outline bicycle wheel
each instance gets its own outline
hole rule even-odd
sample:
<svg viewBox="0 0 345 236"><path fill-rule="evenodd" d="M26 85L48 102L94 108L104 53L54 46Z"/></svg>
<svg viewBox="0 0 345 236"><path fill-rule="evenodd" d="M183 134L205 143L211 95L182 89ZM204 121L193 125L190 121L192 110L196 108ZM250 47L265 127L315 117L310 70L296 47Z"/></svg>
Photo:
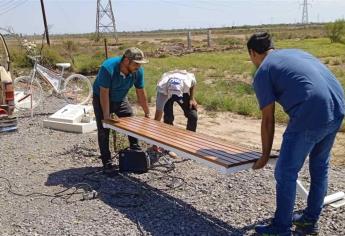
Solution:
<svg viewBox="0 0 345 236"><path fill-rule="evenodd" d="M14 99L15 107L19 110L27 110L36 108L40 103L42 99L43 91L41 86L37 80L36 78L32 80L30 76L20 76L15 79L13 84L14 88Z"/></svg>
<svg viewBox="0 0 345 236"><path fill-rule="evenodd" d="M92 88L90 80L86 77L82 75L78 74L73 74L66 79L62 92L62 94L65 100L70 104L78 104L82 105L87 103L90 99L92 95Z"/></svg>

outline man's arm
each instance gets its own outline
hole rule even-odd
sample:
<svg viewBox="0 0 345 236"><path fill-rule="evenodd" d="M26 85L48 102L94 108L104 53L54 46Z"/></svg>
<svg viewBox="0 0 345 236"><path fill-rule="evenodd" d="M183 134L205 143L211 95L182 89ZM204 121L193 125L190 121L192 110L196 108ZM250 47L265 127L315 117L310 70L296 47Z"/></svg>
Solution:
<svg viewBox="0 0 345 236"><path fill-rule="evenodd" d="M150 117L150 113L148 105L146 93L144 89L142 88L140 89L136 88L136 91L138 102L143 109L145 114L145 117L149 118Z"/></svg>
<svg viewBox="0 0 345 236"><path fill-rule="evenodd" d="M193 108L197 109L197 105L198 105L194 97L195 89L195 85L193 85L190 89L190 103L189 101L190 108L195 107Z"/></svg>
<svg viewBox="0 0 345 236"><path fill-rule="evenodd" d="M253 169L258 169L262 168L266 165L269 160L270 155L272 147L274 137L275 125L275 116L274 118L275 110L275 103L273 102L265 107L261 110L262 114L261 130L262 150L262 155L260 159L256 161L254 165L253 164Z"/></svg>
<svg viewBox="0 0 345 236"><path fill-rule="evenodd" d="M100 102L103 114L103 119L109 119L110 117L110 107L109 94L109 90L108 88L100 87Z"/></svg>

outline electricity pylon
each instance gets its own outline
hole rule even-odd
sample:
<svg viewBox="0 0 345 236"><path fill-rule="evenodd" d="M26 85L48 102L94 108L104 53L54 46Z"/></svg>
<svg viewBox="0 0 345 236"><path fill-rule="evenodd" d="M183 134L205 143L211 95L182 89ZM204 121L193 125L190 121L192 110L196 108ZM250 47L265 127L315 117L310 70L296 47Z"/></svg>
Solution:
<svg viewBox="0 0 345 236"><path fill-rule="evenodd" d="M109 33L114 36L114 37L117 42L117 35L115 22L114 13L113 15L111 0L106 1L98 0L97 0L97 4L96 23L96 36L97 40L102 37L102 35Z"/></svg>
<svg viewBox="0 0 345 236"><path fill-rule="evenodd" d="M301 24L302 23L304 25L310 24L309 23L308 7L309 3L308 5L308 0L304 0L303 5L302 20Z"/></svg>

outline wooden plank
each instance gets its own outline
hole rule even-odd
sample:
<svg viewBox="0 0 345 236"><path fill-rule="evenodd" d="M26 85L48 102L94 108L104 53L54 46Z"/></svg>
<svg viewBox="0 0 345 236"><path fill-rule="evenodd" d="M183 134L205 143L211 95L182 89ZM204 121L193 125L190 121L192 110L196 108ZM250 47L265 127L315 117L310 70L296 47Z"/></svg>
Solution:
<svg viewBox="0 0 345 236"><path fill-rule="evenodd" d="M138 138L138 139L143 141L149 144L154 144L162 147L166 149L166 150L170 150L174 152L179 156L185 159L191 159L197 161L197 162L212 168L216 169L222 173L226 174L227 173L234 173L234 171L244 170L242 169L247 165L242 165L240 164L234 167L230 167L225 165L221 165L193 154L191 154L180 149L177 149L168 145L166 145L160 142L158 142L152 139L144 137L118 127L112 126L108 124L104 123L104 127L115 130L116 131L123 134ZM250 164L246 164L251 166L253 165L251 162Z"/></svg>
<svg viewBox="0 0 345 236"><path fill-rule="evenodd" d="M169 132L157 126L143 124L132 122L121 120L121 122L116 124L116 126L124 128L141 128L146 131L149 130L157 135L170 140L172 139L171 145L175 146L180 145L180 141L173 138L178 137L182 137L182 142L186 144L190 145L194 147L196 152L202 150L209 151L213 152L215 156L221 155L223 159L230 159L243 162L250 161L258 159L258 155L255 153L253 156L252 153L241 152L237 150L233 151L234 150L228 150L224 149L222 145L218 143L217 147L214 147L214 142L212 143L201 140L194 137L187 136L187 134L180 135L180 133L173 130L169 130ZM181 130L178 128L174 127L175 130Z"/></svg>
<svg viewBox="0 0 345 236"><path fill-rule="evenodd" d="M195 137L199 139L200 140L204 140L209 142L213 144L214 145L218 145L220 142L222 148L226 147L232 150L237 150L243 152L248 151L257 155L261 155L261 153L248 148L248 147L241 146L232 144L231 145L221 140L217 139L214 137L204 134L197 133L182 129L179 129L179 133L187 134L189 136ZM150 124L154 124L158 121L141 117L124 117L126 118L121 118L121 120L133 122L139 122L142 124L147 124L152 123ZM172 126L161 122L159 127L162 127L173 130L176 129L176 126Z"/></svg>
<svg viewBox="0 0 345 236"><path fill-rule="evenodd" d="M169 146L187 153L220 165L228 168L255 162L261 155L257 152L252 151L248 154L248 149L240 150L241 147L236 147L236 149L232 149L232 146L227 145L223 145L224 142L212 137L212 141L210 142L210 138L202 135L195 135L194 132L183 130L179 128L146 118L136 117L119 118L119 122L115 122L108 120L104 122L110 125L127 131L137 135L145 137L159 143ZM183 135L184 139L182 141L175 139L177 135ZM220 142L222 143L217 143L216 141Z"/></svg>
<svg viewBox="0 0 345 236"><path fill-rule="evenodd" d="M126 126L122 127L118 125L114 126L116 127L128 131L153 140L168 146L173 146L173 147L183 151L190 154L206 160L211 161L220 165L227 167L229 167L233 165L239 164L242 162L234 160L232 162L231 160L222 158L222 156L218 155L214 155L214 153L205 151L200 151L196 150L193 146L183 144L183 142L178 145L179 146L173 145L170 143L175 141L175 140L171 138L163 139L153 133L143 133L143 131L138 128L130 127ZM103 122L108 124L113 126L113 122L103 121Z"/></svg>
<svg viewBox="0 0 345 236"><path fill-rule="evenodd" d="M162 126L155 124L150 124L149 129L160 130L164 130L170 134L171 135L177 135L177 137L185 137L187 141L188 140L191 141L195 141L197 145L202 144L203 146L207 146L216 148L218 147L222 149L222 150L226 150L230 152L230 153L248 153L248 154L249 158L249 159L256 158L261 154L250 149L250 153L249 154L247 149L243 149L230 147L226 145L224 145L225 141L219 140L213 137L211 137L208 139L203 138L202 135L195 135L195 132L187 131L189 133L183 132L180 131L186 131L170 125L167 126L171 129L167 129L166 124ZM128 121L130 120L123 120L124 122L128 122L128 126L138 122L131 122L134 120ZM139 122L138 124L143 126L144 128L147 124Z"/></svg>

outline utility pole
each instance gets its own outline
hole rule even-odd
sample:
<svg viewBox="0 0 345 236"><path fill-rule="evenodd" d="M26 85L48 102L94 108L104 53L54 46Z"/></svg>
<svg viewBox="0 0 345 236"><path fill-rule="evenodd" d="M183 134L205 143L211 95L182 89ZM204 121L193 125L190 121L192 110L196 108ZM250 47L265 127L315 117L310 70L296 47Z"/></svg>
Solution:
<svg viewBox="0 0 345 236"><path fill-rule="evenodd" d="M41 4L42 13L44 22L45 32L47 43L50 47L50 43L49 36L47 23L45 11L44 4L43 0L40 0Z"/></svg>
<svg viewBox="0 0 345 236"><path fill-rule="evenodd" d="M211 31L212 30L208 29L207 34L207 43L208 47L211 47Z"/></svg>
<svg viewBox="0 0 345 236"><path fill-rule="evenodd" d="M117 39L117 35L115 23L115 20L112 8L111 0L104 1L100 0L97 0L97 4L96 23L96 37L98 41L102 36L103 35L102 34L107 33L111 33L114 37L116 41ZM103 37L105 37L105 35L104 34Z"/></svg>
<svg viewBox="0 0 345 236"><path fill-rule="evenodd" d="M187 36L187 46L188 44L187 49L190 50L192 49L192 36L191 31L188 31Z"/></svg>
<svg viewBox="0 0 345 236"><path fill-rule="evenodd" d="M309 23L308 7L309 3L308 5L308 0L304 0L303 5L302 19L301 23L304 25L310 24Z"/></svg>

